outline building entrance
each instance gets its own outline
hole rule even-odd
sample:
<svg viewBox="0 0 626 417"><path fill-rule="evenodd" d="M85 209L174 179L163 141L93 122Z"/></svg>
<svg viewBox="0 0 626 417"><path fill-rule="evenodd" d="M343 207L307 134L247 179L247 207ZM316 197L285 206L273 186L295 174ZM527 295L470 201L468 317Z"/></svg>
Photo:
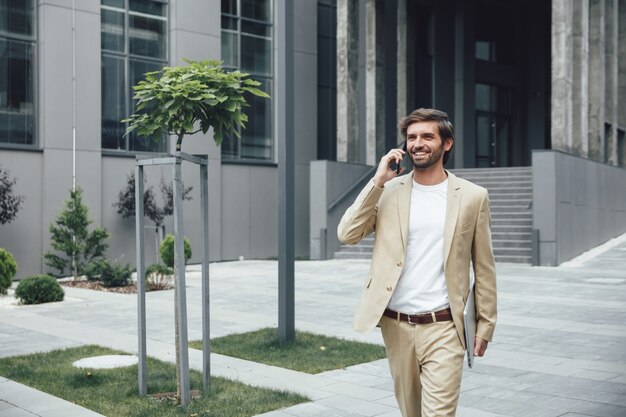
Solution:
<svg viewBox="0 0 626 417"><path fill-rule="evenodd" d="M475 108L476 144L475 167L505 167L511 165L511 133L512 125L511 104L512 94L511 89L487 84L477 83L475 94Z"/></svg>

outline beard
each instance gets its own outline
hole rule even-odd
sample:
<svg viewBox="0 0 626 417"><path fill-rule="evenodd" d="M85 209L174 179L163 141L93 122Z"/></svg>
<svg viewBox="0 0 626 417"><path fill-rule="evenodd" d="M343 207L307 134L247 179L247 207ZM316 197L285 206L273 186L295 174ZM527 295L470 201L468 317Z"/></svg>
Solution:
<svg viewBox="0 0 626 417"><path fill-rule="evenodd" d="M443 156L444 152L442 147L430 151L425 158L419 158L413 155L413 152L410 153L410 158L411 162L415 168L421 169L425 169L430 167L437 163ZM415 151L423 151L425 148L420 148Z"/></svg>

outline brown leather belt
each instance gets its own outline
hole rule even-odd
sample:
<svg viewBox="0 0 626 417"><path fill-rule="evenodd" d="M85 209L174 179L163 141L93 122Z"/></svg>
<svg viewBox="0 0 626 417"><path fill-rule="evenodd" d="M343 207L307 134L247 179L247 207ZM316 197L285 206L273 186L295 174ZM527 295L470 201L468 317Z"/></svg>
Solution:
<svg viewBox="0 0 626 417"><path fill-rule="evenodd" d="M450 308L446 308L446 309L434 312L417 314L413 315L409 315L402 313L397 312L389 309L385 309L383 315L390 318L411 324L429 324L434 322L451 321L452 319L452 314Z"/></svg>

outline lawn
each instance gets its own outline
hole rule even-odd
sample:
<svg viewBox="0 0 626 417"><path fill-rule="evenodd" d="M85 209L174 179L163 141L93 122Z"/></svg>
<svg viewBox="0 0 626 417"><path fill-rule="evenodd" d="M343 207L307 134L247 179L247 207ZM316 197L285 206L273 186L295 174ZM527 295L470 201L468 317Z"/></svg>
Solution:
<svg viewBox="0 0 626 417"><path fill-rule="evenodd" d="M230 335L213 339L211 343L211 350L216 353L313 374L331 370L344 368L349 366L381 359L386 357L384 347L372 344L347 340L304 332L296 331L295 341L283 344L279 343L277 328L265 328L256 331ZM197 349L202 349L202 341L195 341L190 343L190 347Z"/></svg>
<svg viewBox="0 0 626 417"><path fill-rule="evenodd" d="M23 384L75 403L109 417L240 417L251 416L308 401L305 397L299 395L254 387L217 377L211 377L211 390L199 398L193 400L187 408L180 407L167 400L159 401L149 397L138 397L137 366L104 370L95 370L79 369L72 366L73 361L88 357L123 353L97 346L84 346L43 353L0 359L0 375ZM148 358L148 394L175 392L175 365ZM201 372L190 371L191 388L202 390Z"/></svg>

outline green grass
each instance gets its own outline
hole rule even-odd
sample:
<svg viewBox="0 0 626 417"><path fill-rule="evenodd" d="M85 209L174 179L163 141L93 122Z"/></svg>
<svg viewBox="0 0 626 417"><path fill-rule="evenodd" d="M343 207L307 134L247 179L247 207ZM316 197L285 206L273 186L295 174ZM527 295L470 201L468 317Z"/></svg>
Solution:
<svg viewBox="0 0 626 417"><path fill-rule="evenodd" d="M251 416L308 401L306 398L298 395L253 387L218 377L211 377L211 389L200 398L194 399L187 408L177 406L169 401L159 401L146 397L138 397L137 366L105 370L90 370L74 368L72 362L87 357L122 353L98 346L86 346L44 353L0 359L0 375L7 378L75 403L109 417L158 417L173 416L188 417L195 414L199 417L238 417ZM148 358L148 394L175 391L175 365ZM202 390L201 373L192 370L191 375L191 388ZM88 370L92 375L88 376Z"/></svg>
<svg viewBox="0 0 626 417"><path fill-rule="evenodd" d="M297 331L295 341L284 344L279 343L277 328L266 328L256 331L217 338L211 341L211 350L216 353L313 374L376 360L386 357L384 347L372 344L352 341ZM190 348L202 349L201 341L190 342Z"/></svg>

